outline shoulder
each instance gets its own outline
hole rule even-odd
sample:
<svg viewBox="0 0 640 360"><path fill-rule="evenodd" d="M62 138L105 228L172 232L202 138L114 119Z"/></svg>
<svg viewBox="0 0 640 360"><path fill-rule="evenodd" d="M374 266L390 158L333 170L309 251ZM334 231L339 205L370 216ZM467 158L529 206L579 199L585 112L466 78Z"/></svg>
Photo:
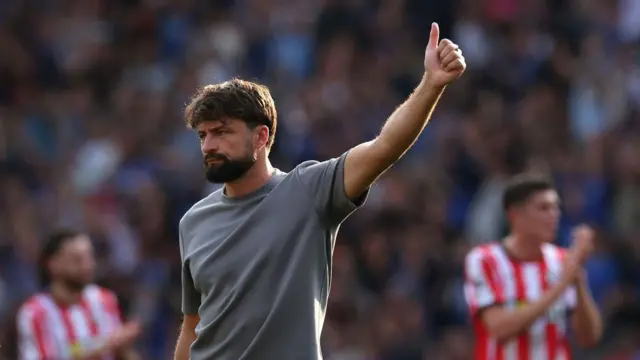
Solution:
<svg viewBox="0 0 640 360"><path fill-rule="evenodd" d="M473 262L481 262L489 259L494 257L497 251L499 251L501 245L498 243L488 243L483 245L474 246L467 254L465 260L466 263Z"/></svg>
<svg viewBox="0 0 640 360"><path fill-rule="evenodd" d="M43 316L47 313L43 300L43 294L35 294L26 300L18 309L17 313L18 319L28 318L32 319L38 317Z"/></svg>
<svg viewBox="0 0 640 360"><path fill-rule="evenodd" d="M315 160L307 160L299 164L295 167L294 171L303 171L307 169L316 165L321 164L321 161Z"/></svg>
<svg viewBox="0 0 640 360"><path fill-rule="evenodd" d="M305 161L296 166L293 172L301 174L317 171L323 169L335 167L339 163L345 159L347 153L345 153L340 156L328 159L323 161L311 160Z"/></svg>
<svg viewBox="0 0 640 360"><path fill-rule="evenodd" d="M122 320L122 315L117 294L113 291L104 287L99 286L95 284L91 284L84 289L83 296L83 301L87 301L86 305L94 311L106 316L112 319L116 319L119 324Z"/></svg>
<svg viewBox="0 0 640 360"><path fill-rule="evenodd" d="M187 223L202 210L208 207L216 204L220 202L222 197L222 187L202 199L191 206L191 208L184 213L179 223L180 230L186 222Z"/></svg>
<svg viewBox="0 0 640 360"><path fill-rule="evenodd" d="M495 242L493 243L488 243L473 247L466 255L464 264L466 276L469 277L477 277L490 271L496 270L499 266L499 254L502 249L500 243Z"/></svg>
<svg viewBox="0 0 640 360"><path fill-rule="evenodd" d="M551 243L547 243L543 245L543 250L545 251L552 252L559 255L564 255L569 250L565 248Z"/></svg>
<svg viewBox="0 0 640 360"><path fill-rule="evenodd" d="M543 246L543 252L545 257L548 261L560 263L563 261L568 251L568 249L559 246L551 243L548 243Z"/></svg>
<svg viewBox="0 0 640 360"><path fill-rule="evenodd" d="M322 163L322 162L315 160L309 160L301 163L296 166L291 172L293 174L299 175L303 175L303 176L319 168Z"/></svg>
<svg viewBox="0 0 640 360"><path fill-rule="evenodd" d="M194 204L185 214L183 217L183 219L190 217L202 209L212 205L214 205L220 202L222 198L222 193L223 189L221 188L213 192Z"/></svg>
<svg viewBox="0 0 640 360"><path fill-rule="evenodd" d="M83 292L83 297L90 301L108 305L118 304L117 295L111 290L104 287L99 286L95 284L90 284L92 285L87 286Z"/></svg>
<svg viewBox="0 0 640 360"><path fill-rule="evenodd" d="M109 289L99 286L95 284L91 284L84 289L83 296L84 300L87 301L89 306L92 307L98 311L105 312L108 314L119 315L120 311L119 301L116 293Z"/></svg>
<svg viewBox="0 0 640 360"><path fill-rule="evenodd" d="M41 294L35 294L30 297L26 300L24 302L20 307L18 311L21 312L27 312L31 313L45 311L42 303Z"/></svg>
<svg viewBox="0 0 640 360"><path fill-rule="evenodd" d="M291 173L295 176L299 178L304 182L314 182L310 179L324 179L329 176L332 177L336 170L340 169L340 164L344 163L346 153L338 157L332 158L322 161L312 160L303 162L296 166Z"/></svg>
<svg viewBox="0 0 640 360"><path fill-rule="evenodd" d="M544 244L542 248L542 252L543 251L545 255L550 256L556 257L560 259L562 259L567 253L568 249L562 247L555 244Z"/></svg>

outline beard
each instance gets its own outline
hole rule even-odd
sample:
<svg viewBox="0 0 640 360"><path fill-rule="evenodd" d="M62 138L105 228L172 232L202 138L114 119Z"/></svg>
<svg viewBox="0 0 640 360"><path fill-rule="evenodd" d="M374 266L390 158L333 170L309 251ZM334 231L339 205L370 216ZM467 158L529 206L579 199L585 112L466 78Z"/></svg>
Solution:
<svg viewBox="0 0 640 360"><path fill-rule="evenodd" d="M71 277L64 277L66 278L61 278L60 280L64 285L66 288L74 292L80 292L91 282Z"/></svg>
<svg viewBox="0 0 640 360"><path fill-rule="evenodd" d="M224 155L220 154L212 155L206 155L204 161L205 176L208 181L212 183L226 183L235 181L242 177L254 164L256 160L250 153L245 156L238 159L230 159ZM211 160L219 160L220 164L207 164Z"/></svg>

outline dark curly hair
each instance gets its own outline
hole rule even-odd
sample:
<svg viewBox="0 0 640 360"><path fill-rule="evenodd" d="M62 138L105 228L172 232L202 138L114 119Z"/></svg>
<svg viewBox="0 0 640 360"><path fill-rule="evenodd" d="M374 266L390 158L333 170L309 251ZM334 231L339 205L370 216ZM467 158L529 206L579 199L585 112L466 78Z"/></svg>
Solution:
<svg viewBox="0 0 640 360"><path fill-rule="evenodd" d="M274 101L267 87L253 82L239 79L233 79L222 83L213 85L207 85L201 88L196 92L187 106L184 113L185 121L190 129L195 129L202 121L218 121L228 118L243 120L251 129L264 124L269 130L269 138L267 142L267 148L271 148L274 142L277 123L277 113Z"/></svg>

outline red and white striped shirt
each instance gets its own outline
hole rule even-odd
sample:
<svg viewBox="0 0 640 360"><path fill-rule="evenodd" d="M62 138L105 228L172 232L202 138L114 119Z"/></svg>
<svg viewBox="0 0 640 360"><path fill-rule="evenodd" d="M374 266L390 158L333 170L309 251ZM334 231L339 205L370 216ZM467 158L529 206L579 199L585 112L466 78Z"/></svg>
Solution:
<svg viewBox="0 0 640 360"><path fill-rule="evenodd" d="M567 338L567 317L576 304L576 287L569 288L544 316L537 319L527 331L507 342L501 344L490 335L483 322L478 315L478 311L493 305L500 304L512 309L522 304L538 301L543 293L557 282L562 271L564 250L552 244L543 244L543 259L535 262L522 262L509 257L502 245L498 243L491 243L474 248L467 256L465 262L465 296L471 311L476 339L475 360L569 360L571 356Z"/></svg>
<svg viewBox="0 0 640 360"><path fill-rule="evenodd" d="M111 291L95 285L90 285L83 290L81 301L77 304L66 306L59 306L50 295L45 293L35 294L18 311L17 324L20 360L61 360L72 359L99 347L112 332L122 326L121 317L116 297ZM105 359L112 359L114 356L105 356Z"/></svg>

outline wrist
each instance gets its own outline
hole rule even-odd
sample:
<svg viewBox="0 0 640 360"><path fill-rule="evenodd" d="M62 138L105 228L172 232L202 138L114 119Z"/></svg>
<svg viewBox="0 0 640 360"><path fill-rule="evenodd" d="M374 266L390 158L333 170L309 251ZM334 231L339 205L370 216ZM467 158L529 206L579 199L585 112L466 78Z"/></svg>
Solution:
<svg viewBox="0 0 640 360"><path fill-rule="evenodd" d="M588 285L587 274L585 269L581 267L575 283L579 290L580 289L584 289L588 288Z"/></svg>
<svg viewBox="0 0 640 360"><path fill-rule="evenodd" d="M434 82L432 78L427 71L423 75L419 85L418 88L437 92L441 92L445 91L446 85L439 84Z"/></svg>
<svg viewBox="0 0 640 360"><path fill-rule="evenodd" d="M574 257L572 256L567 258L564 265L564 270L562 274L562 278L563 282L566 282L570 284L578 281L578 277L582 269L581 263Z"/></svg>
<svg viewBox="0 0 640 360"><path fill-rule="evenodd" d="M120 339L116 336L112 335L112 336L107 337L100 348L103 351L109 352L117 350L121 345L120 343Z"/></svg>

